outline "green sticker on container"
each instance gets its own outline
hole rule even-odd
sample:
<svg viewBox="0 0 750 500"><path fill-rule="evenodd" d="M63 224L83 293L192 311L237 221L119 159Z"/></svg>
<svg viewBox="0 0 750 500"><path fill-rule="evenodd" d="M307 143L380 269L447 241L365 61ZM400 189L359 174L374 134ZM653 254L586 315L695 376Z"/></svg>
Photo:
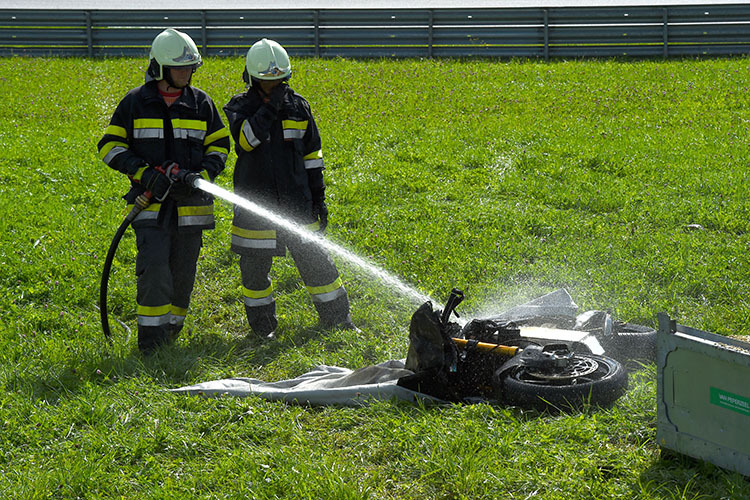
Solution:
<svg viewBox="0 0 750 500"><path fill-rule="evenodd" d="M710 387L710 403L739 413L750 417L750 398L745 397L721 390L714 387Z"/></svg>

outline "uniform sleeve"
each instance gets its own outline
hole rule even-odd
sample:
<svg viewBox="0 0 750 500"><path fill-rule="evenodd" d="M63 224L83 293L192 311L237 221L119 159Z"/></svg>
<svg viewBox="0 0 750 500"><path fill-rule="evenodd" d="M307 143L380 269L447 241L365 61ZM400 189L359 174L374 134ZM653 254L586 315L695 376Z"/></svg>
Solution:
<svg viewBox="0 0 750 500"><path fill-rule="evenodd" d="M120 103L116 109L104 134L98 145L99 156L102 161L115 170L133 177L141 168L146 166L147 162L130 150L132 138L132 118L130 110L131 95L129 93Z"/></svg>
<svg viewBox="0 0 750 500"><path fill-rule="evenodd" d="M243 122L247 119L246 115L242 112L241 95L235 95L224 107L224 111L228 121L230 134L235 144L235 148L238 155L241 151L240 146L240 136Z"/></svg>
<svg viewBox="0 0 750 500"><path fill-rule="evenodd" d="M268 137L271 127L278 117L276 111L267 103L262 104L253 112L249 109L249 102L244 94L237 94L224 109L230 124L231 133L234 140L237 154L254 150Z"/></svg>
<svg viewBox="0 0 750 500"><path fill-rule="evenodd" d="M213 102L209 98L207 104L208 108L207 115L207 129L204 141L204 155L201 164L204 174L208 181L212 181L224 170L230 146L229 132L225 126Z"/></svg>
<svg viewBox="0 0 750 500"><path fill-rule="evenodd" d="M308 115L308 122L303 139L304 164L308 177L308 181L312 196L313 202L322 202L325 198L325 185L323 173L324 168L321 139L316 123L307 103L304 104Z"/></svg>

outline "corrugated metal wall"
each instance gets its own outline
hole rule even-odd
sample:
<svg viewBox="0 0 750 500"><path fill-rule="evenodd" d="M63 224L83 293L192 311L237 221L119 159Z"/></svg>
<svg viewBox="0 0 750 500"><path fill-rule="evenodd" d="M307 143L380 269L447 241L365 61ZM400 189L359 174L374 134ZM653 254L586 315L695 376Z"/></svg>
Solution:
<svg viewBox="0 0 750 500"><path fill-rule="evenodd" d="M464 57L468 56L553 58L633 56L650 57L750 54L750 4L723 5L648 7L595 7L456 9L288 10L53 10L0 10L0 55L55 55L92 57L147 54L149 45L158 32L167 27L175 27L190 34L206 56L244 54L249 46L262 36L278 40L293 56L346 57Z"/></svg>

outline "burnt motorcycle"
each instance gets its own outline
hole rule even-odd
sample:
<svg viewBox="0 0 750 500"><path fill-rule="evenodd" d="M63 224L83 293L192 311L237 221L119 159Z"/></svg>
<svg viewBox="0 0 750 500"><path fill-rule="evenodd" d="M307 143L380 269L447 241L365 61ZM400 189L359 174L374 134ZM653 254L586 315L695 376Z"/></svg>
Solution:
<svg viewBox="0 0 750 500"><path fill-rule="evenodd" d="M410 344L405 366L415 374L400 378L398 385L448 401L461 402L487 401L492 403L541 410L577 410L586 406L609 407L627 391L627 371L621 362L602 353L595 354L578 344L529 338L521 335L521 329L516 323L496 318L472 320L462 325L451 319L452 314L459 318L456 308L464 297L463 292L454 288L443 310L434 310L430 301L423 304L412 316L409 334Z"/></svg>

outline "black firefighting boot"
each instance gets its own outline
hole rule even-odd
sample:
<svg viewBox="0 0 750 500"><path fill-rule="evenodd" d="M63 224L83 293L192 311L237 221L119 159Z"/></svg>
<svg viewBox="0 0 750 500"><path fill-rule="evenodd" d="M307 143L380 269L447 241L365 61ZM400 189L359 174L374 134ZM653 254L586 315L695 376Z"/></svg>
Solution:
<svg viewBox="0 0 750 500"><path fill-rule="evenodd" d="M184 325L170 324L168 327L168 343L174 343L178 339Z"/></svg>
<svg viewBox="0 0 750 500"><path fill-rule="evenodd" d="M278 321L275 312L275 303L253 307L245 306L246 314L250 328L252 332L251 336L260 339L264 341L275 340L275 331L278 325Z"/></svg>
<svg viewBox="0 0 750 500"><path fill-rule="evenodd" d="M138 347L141 353L145 355L151 355L160 347L168 343L169 341L169 337L167 329L161 326L144 326L138 325Z"/></svg>
<svg viewBox="0 0 750 500"><path fill-rule="evenodd" d="M320 327L326 329L337 328L351 330L357 333L363 333L353 322L349 312L350 308L347 295L342 295L331 301L325 302L313 302L319 315L319 323Z"/></svg>

